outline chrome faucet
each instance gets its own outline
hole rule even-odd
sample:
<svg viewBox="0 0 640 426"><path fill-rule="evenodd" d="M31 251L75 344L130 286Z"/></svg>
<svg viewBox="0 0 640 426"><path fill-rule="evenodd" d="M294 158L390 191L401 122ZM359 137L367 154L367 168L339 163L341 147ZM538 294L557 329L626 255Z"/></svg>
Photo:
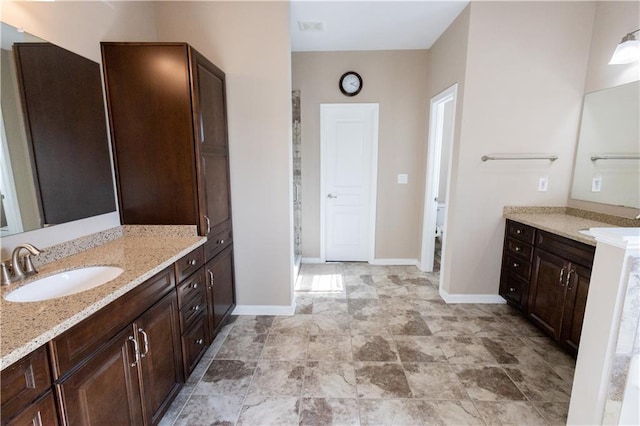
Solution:
<svg viewBox="0 0 640 426"><path fill-rule="evenodd" d="M18 246L13 250L9 266L8 261L1 264L0 279L0 285L6 285L21 280L37 273L32 261L31 256L38 256L43 251L30 244L26 243ZM20 254L23 249L29 252L21 258Z"/></svg>

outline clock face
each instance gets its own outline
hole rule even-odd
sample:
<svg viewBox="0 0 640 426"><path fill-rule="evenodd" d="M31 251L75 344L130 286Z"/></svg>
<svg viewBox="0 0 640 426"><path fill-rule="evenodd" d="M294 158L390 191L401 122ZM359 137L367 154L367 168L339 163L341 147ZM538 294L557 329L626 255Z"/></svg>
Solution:
<svg viewBox="0 0 640 426"><path fill-rule="evenodd" d="M342 93L348 96L354 96L358 94L361 90L363 85L361 76L354 71L349 71L342 75L339 82L339 86Z"/></svg>

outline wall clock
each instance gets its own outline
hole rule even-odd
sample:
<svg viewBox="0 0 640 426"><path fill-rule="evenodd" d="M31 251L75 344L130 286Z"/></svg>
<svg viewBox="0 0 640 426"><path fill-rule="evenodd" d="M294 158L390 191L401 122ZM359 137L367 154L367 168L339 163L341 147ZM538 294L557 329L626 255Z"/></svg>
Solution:
<svg viewBox="0 0 640 426"><path fill-rule="evenodd" d="M339 87L342 93L347 96L354 96L361 92L363 86L363 82L361 76L357 73L353 71L348 71L341 76L339 80Z"/></svg>

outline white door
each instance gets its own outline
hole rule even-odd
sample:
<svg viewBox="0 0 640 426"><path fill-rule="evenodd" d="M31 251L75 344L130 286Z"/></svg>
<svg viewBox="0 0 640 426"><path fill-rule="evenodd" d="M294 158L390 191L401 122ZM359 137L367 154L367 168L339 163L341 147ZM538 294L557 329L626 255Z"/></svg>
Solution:
<svg viewBox="0 0 640 426"><path fill-rule="evenodd" d="M377 162L378 104L321 104L321 206L323 210L321 225L322 232L321 245L322 260L331 261L366 261L373 260L375 212L375 201Z"/></svg>

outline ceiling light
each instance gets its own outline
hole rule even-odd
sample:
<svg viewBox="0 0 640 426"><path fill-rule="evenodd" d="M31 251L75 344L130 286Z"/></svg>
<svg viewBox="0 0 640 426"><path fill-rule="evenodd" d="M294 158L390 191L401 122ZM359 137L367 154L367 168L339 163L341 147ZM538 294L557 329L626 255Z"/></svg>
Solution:
<svg viewBox="0 0 640 426"><path fill-rule="evenodd" d="M300 31L323 31L324 26L323 22L313 21L298 21L298 24Z"/></svg>
<svg viewBox="0 0 640 426"><path fill-rule="evenodd" d="M640 31L639 29L630 33L629 33L623 37L621 42L618 44L609 64L626 64L640 60L640 41L635 34Z"/></svg>

